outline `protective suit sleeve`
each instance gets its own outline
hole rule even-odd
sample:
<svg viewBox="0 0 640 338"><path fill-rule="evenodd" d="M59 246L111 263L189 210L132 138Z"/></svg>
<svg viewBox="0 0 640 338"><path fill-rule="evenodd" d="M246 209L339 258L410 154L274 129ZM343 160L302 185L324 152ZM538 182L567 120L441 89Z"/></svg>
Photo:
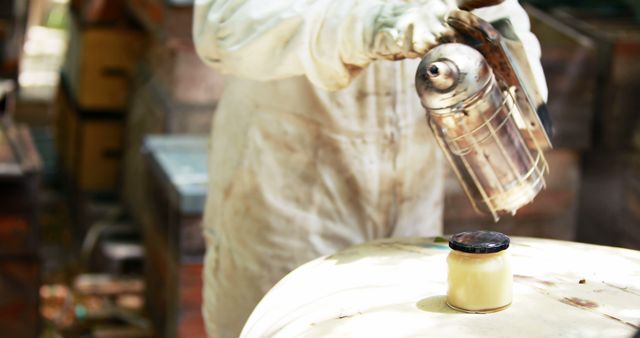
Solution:
<svg viewBox="0 0 640 338"><path fill-rule="evenodd" d="M334 90L346 87L358 72L374 59L398 59L406 57L416 57L434 44L440 36L449 32L442 22L447 10L455 7L455 0L426 0L407 2L371 0L198 0L195 4L193 33L196 50L206 63L222 72L257 80L273 80L304 74L315 84L329 90Z"/></svg>

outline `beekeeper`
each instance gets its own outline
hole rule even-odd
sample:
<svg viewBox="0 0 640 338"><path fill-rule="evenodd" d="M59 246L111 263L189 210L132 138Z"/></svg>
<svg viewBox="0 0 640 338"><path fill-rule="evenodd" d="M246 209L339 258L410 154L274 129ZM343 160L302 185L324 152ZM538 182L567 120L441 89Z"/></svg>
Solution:
<svg viewBox="0 0 640 338"><path fill-rule="evenodd" d="M428 127L414 87L414 78L419 58L442 38L453 33L443 23L446 13L455 7L455 0L391 1L375 0L196 0L193 32L196 48L204 62L226 75L224 92L214 117L210 148L210 179L204 231L208 246L204 272L204 317L210 337L236 337L253 308L267 291L288 272L307 261L371 239L398 236L428 236L440 234L442 229L444 169L443 157ZM508 0L503 4L475 12L488 20L510 17L529 50L531 61L537 68L541 87L547 92L539 63L539 43L529 31L528 17L516 0Z"/></svg>

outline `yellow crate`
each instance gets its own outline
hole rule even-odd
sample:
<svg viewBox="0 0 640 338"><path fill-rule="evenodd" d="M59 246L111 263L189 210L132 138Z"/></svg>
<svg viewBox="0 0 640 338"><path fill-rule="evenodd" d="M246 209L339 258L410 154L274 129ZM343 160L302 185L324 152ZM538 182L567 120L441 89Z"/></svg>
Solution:
<svg viewBox="0 0 640 338"><path fill-rule="evenodd" d="M84 110L109 110L120 111L127 106L129 97L132 76L135 66L145 49L145 37L142 32L122 26L106 26L84 25L79 24L76 17L70 21L70 34L69 45L63 71L68 81L72 95L80 108Z"/></svg>
<svg viewBox="0 0 640 338"><path fill-rule="evenodd" d="M57 140L59 156L62 170L69 179L74 187L84 191L94 191L98 192L115 190L120 180L124 131L124 122L122 118L109 113L87 112L78 110L70 99L65 90L61 89L58 96L56 111L57 115Z"/></svg>

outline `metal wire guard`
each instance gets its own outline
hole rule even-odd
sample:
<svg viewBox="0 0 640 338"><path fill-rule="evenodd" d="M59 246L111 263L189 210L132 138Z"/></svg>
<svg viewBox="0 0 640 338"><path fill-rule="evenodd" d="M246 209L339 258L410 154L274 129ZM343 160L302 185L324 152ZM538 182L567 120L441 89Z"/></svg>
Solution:
<svg viewBox="0 0 640 338"><path fill-rule="evenodd" d="M429 110L429 119L430 125L454 170L464 190L477 211L489 211L497 222L499 214L507 212L513 214L521 207L530 202L545 185L544 175L549 169L541 147L536 142L527 124L517 121L522 118L519 108L515 103L513 90L499 90L495 81L490 81L481 91L461 103L454 106L436 110ZM492 105L491 101L497 97L502 98L498 104ZM495 107L493 110L485 109Z"/></svg>

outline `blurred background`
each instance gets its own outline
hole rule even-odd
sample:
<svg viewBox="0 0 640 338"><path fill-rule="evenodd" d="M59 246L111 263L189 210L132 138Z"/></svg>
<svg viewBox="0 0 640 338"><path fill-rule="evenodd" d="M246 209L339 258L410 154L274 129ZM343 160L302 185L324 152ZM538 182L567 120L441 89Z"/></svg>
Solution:
<svg viewBox="0 0 640 338"><path fill-rule="evenodd" d="M0 314L0 337L205 337L201 315L201 265L204 246L200 226L207 185L207 140L211 119L223 86L222 78L199 61L191 40L192 0L4 0L0 2ZM473 211L452 174L446 180L445 233L474 229L495 229L513 236L529 236L570 240L640 249L640 1L535 0L526 3L534 31L542 43L542 61L549 87L549 108L554 123L553 150L548 153L551 171L546 190L513 217L505 217L498 223Z"/></svg>

